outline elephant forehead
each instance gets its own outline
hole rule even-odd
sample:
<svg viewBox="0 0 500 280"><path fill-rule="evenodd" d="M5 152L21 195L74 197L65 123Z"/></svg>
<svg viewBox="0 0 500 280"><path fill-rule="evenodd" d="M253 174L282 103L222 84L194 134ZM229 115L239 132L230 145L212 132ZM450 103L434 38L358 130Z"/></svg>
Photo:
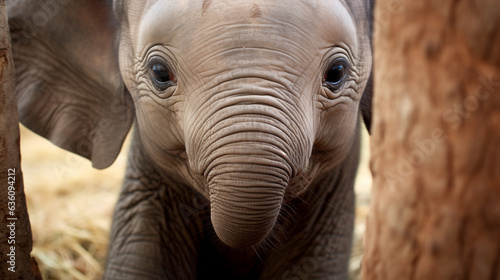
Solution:
<svg viewBox="0 0 500 280"><path fill-rule="evenodd" d="M152 45L159 44L166 45L182 52L190 50L194 53L202 51L198 47L218 49L226 49L244 47L251 47L272 49L286 51L293 45L299 46L304 49L324 51L338 44L343 44L356 49L356 36L355 23L347 10L339 0L325 1L326 0L297 1L276 0L270 1L259 0L251 1L219 0L195 0L173 1L160 0L140 8L132 9L135 19L130 19L132 32L132 41L137 43L136 50L140 53Z"/></svg>

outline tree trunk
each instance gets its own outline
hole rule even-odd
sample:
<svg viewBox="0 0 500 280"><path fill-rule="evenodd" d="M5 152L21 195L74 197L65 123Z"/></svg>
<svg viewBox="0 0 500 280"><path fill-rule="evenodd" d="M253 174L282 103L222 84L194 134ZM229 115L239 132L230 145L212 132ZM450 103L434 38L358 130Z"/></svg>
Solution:
<svg viewBox="0 0 500 280"><path fill-rule="evenodd" d="M31 259L30 254L32 247L32 238L31 231L24 193L23 180L20 166L19 131L15 90L15 82L14 69L11 52L9 31L5 4L3 0L0 3L0 218L2 222L0 232L0 279L37 279L39 274L33 271L38 271L35 261Z"/></svg>
<svg viewBox="0 0 500 280"><path fill-rule="evenodd" d="M371 211L367 224L362 276L366 280L418 279L461 280L500 280L500 0L439 0L406 1L402 0L379 0L376 7L374 43L375 57L375 90L371 164L374 180Z"/></svg>

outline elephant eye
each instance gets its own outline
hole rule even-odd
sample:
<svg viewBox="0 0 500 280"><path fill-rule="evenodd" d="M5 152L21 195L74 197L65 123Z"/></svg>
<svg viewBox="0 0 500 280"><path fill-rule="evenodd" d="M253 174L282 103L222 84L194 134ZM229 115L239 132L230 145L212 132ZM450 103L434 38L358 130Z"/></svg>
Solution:
<svg viewBox="0 0 500 280"><path fill-rule="evenodd" d="M155 88L161 91L165 90L170 87L174 85L177 81L176 77L165 63L157 61L155 61L155 62L151 64L150 69L151 77L153 84Z"/></svg>
<svg viewBox="0 0 500 280"><path fill-rule="evenodd" d="M345 59L341 58L333 61L329 68L324 75L323 80L324 85L328 88L333 91L337 91L342 87L348 75L349 69L349 64Z"/></svg>

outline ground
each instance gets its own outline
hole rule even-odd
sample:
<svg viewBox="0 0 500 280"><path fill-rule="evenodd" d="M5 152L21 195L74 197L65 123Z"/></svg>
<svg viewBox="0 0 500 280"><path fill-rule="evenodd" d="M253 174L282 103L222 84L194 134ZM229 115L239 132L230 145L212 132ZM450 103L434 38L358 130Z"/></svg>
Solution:
<svg viewBox="0 0 500 280"><path fill-rule="evenodd" d="M21 127L21 140L22 166L29 213L33 232L34 246L32 254L38 261L43 279L86 280L101 279L108 245L108 238L112 215L122 181L125 167L128 141L115 163L109 168L101 171L92 168L89 161L58 148L46 140ZM371 188L371 176L368 168L369 148L369 139L365 131L363 135L363 152L355 188L357 197L356 224L351 263L350 267L352 278L357 280L363 251L363 238Z"/></svg>

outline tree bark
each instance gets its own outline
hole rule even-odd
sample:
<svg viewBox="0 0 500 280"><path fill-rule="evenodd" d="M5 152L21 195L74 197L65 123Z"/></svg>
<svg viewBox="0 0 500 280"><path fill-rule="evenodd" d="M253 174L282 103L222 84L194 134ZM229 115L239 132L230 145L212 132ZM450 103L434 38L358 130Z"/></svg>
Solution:
<svg viewBox="0 0 500 280"><path fill-rule="evenodd" d="M1 0L0 5L0 218L2 222L0 232L0 279L38 279L39 275L36 263L30 256L32 248L32 238L24 191L22 174L20 166L20 152L19 145L20 135L18 121L15 88L15 77L10 44L10 39L5 2Z"/></svg>
<svg viewBox="0 0 500 280"><path fill-rule="evenodd" d="M500 1L496 0L417 0L378 0L375 13L374 57L375 73L374 117L371 166L374 180L371 211L368 219L362 277L366 280L418 279L461 280L500 279L500 15Z"/></svg>

